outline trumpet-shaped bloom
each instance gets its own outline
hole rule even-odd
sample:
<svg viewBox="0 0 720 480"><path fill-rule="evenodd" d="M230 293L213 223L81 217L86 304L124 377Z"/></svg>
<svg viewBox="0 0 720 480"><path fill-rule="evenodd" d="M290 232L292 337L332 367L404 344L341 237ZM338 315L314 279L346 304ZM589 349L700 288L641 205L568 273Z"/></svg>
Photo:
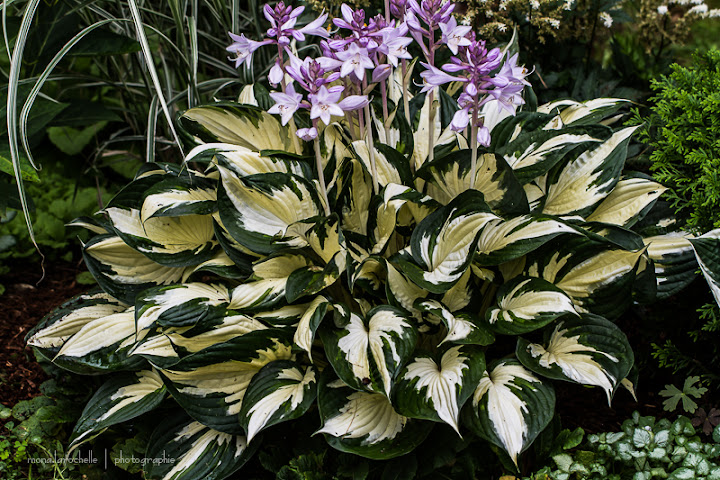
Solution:
<svg viewBox="0 0 720 480"><path fill-rule="evenodd" d="M282 125L286 125L300 106L302 99L302 94L295 92L293 84L291 82L287 87L285 93L279 92L270 93L270 97L277 103L268 110L268 113L281 115L281 121Z"/></svg>

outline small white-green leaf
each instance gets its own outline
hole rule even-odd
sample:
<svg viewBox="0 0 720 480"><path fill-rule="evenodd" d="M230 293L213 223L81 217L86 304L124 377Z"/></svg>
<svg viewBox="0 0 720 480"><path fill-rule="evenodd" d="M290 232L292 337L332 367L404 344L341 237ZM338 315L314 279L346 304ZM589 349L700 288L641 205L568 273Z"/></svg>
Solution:
<svg viewBox="0 0 720 480"><path fill-rule="evenodd" d="M349 386L358 390L366 390L381 393L389 397L397 374L414 350L417 339L417 333L412 321L403 314L401 310L388 306L378 306L368 313L365 321L355 313L350 313L347 323L343 328L323 329L321 335L327 358L340 378Z"/></svg>
<svg viewBox="0 0 720 480"><path fill-rule="evenodd" d="M607 140L592 150L586 151L575 159L568 162L559 172L556 178L549 182L543 209L543 213L560 216L582 214L602 201L614 187L618 180L619 174L625 161L627 146L630 137L638 127L628 127L615 133Z"/></svg>
<svg viewBox="0 0 720 480"><path fill-rule="evenodd" d="M77 448L81 444L90 440L110 426L127 421L154 409L164 399L166 389L158 373L153 370L145 370L135 373L121 373L114 376L101 386L88 402L74 428L71 440L71 449Z"/></svg>
<svg viewBox="0 0 720 480"><path fill-rule="evenodd" d="M720 305L720 228L709 232L699 237L689 240L692 246L702 273L705 278L718 305Z"/></svg>
<svg viewBox="0 0 720 480"><path fill-rule="evenodd" d="M544 279L519 276L502 285L497 294L497 306L486 311L486 320L500 333L514 335L530 332L546 325L562 315L569 314L576 314L572 301L564 291Z"/></svg>
<svg viewBox="0 0 720 480"><path fill-rule="evenodd" d="M323 433L329 444L336 449L374 459L387 459L403 455L411 451L423 441L432 427L431 423L410 419L397 413L385 394L356 391L348 387L340 380L333 380L332 375L324 375L318 390L318 405L323 426L316 433Z"/></svg>
<svg viewBox="0 0 720 480"><path fill-rule="evenodd" d="M284 421L295 419L303 415L314 402L316 395L316 375L314 367L303 367L293 362L287 361L275 361L264 366L252 380L245 395L243 407L240 413L240 421L247 434L248 444L263 429Z"/></svg>
<svg viewBox="0 0 720 480"><path fill-rule="evenodd" d="M463 418L475 433L505 450L516 465L518 464L518 455L530 446L537 436L547 426L554 416L555 395L551 386L543 382L515 360L511 359L498 362L488 368L473 395L472 409L466 409Z"/></svg>
<svg viewBox="0 0 720 480"><path fill-rule="evenodd" d="M579 235L580 233L573 227L554 219L541 216L523 215L509 220L495 219L489 221L482 230L477 242L477 251L475 255L475 260L478 264L486 266L496 265L510 261L526 254L546 243L557 236L565 233Z"/></svg>
<svg viewBox="0 0 720 480"><path fill-rule="evenodd" d="M643 177L627 177L620 180L609 194L586 219L589 221L607 223L626 227L630 227L641 218L641 214L653 205L666 188L659 184Z"/></svg>
<svg viewBox="0 0 720 480"><path fill-rule="evenodd" d="M441 345L446 342L461 344L490 345L495 339L494 335L483 325L480 325L478 321L472 318L467 314L461 314L455 315L447 307L437 300L424 300L416 302L416 305L419 309L441 320L447 329L447 334L439 345Z"/></svg>
<svg viewBox="0 0 720 480"><path fill-rule="evenodd" d="M521 337L518 341L516 355L525 366L537 373L550 378L566 380L582 384L600 386L606 393L609 404L613 395L620 383L629 373L634 361L633 353L625 335L614 324L603 318L595 315L585 314L579 318L565 317L555 326L552 332L546 330L545 341L541 344L531 343Z"/></svg>
<svg viewBox="0 0 720 480"><path fill-rule="evenodd" d="M214 430L196 421L193 421L180 412L171 412L167 419L162 421L152 435L148 443L148 449L145 457L148 461L143 464L145 478L155 480L222 480L227 478L240 468L252 454L252 449L248 449L246 438L242 436L229 434Z"/></svg>
<svg viewBox="0 0 720 480"><path fill-rule="evenodd" d="M647 255L653 262L657 286L656 299L666 298L682 290L697 277L696 272L698 265L693 247L689 240L694 235L684 232L674 232L668 234L642 238L647 248Z"/></svg>
<svg viewBox="0 0 720 480"><path fill-rule="evenodd" d="M400 373L395 398L395 403L399 412L407 416L447 423L459 433L459 419L460 409L475 390L485 369L484 355L480 348L472 345L453 346L437 356L437 360L430 355L419 355Z"/></svg>

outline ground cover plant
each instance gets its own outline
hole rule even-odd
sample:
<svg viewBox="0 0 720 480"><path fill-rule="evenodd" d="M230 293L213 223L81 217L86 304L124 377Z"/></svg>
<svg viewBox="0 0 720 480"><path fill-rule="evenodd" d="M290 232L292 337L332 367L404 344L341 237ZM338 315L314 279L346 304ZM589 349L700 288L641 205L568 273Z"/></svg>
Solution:
<svg viewBox="0 0 720 480"><path fill-rule="evenodd" d="M108 374L108 380L87 403L72 435L71 452L106 431L150 413L164 418L147 441L146 478L226 478L242 467L271 432L282 431L288 421L309 422L333 449L375 460L403 457L444 427L481 445L493 445L509 471L518 471L521 455L553 420L555 400L554 381L568 381L602 388L609 403L619 388L633 389L633 351L616 320L633 301L650 302L677 293L701 272L717 293L720 255L716 230L698 237L669 230L667 218L651 210L665 188L645 175L623 171L628 143L636 128L616 126L623 100L562 101L536 106L528 86L526 69L517 63L517 43L493 49L453 18L451 2L390 2L386 15L369 18L347 6L333 22L340 32L328 39L325 16L299 24L302 7L266 6L264 12L271 27L262 41L235 34L228 49L237 67L248 68L258 50L275 49L279 56L268 72L273 93L253 85L243 90L240 103L220 102L188 109L178 119L177 130L189 152L181 164L148 162L98 216L75 221L95 234L83 247L84 260L101 289L76 297L45 318L27 339L42 357L78 374ZM322 37L321 55L300 59L292 45L308 36ZM413 62L407 50L413 42L425 61ZM419 92L410 81L414 69L424 82Z"/></svg>

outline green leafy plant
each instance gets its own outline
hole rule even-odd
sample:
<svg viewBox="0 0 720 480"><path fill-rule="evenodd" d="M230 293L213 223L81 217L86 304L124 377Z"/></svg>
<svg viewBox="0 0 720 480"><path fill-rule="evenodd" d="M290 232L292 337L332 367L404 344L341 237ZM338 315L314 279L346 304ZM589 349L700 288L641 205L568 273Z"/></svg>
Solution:
<svg viewBox="0 0 720 480"><path fill-rule="evenodd" d="M332 449L382 462L409 454L444 430L460 440L458 449L495 450L507 469L517 471L521 455L553 420L555 404L554 380L600 387L610 401L631 371L635 357L625 335L614 322L634 300L648 302L674 294L694 279L698 264L714 289L720 265L719 231L695 238L663 229L664 222L641 223L665 188L642 174L623 172L628 142L636 127L611 128L623 100L560 101L534 108L528 91L528 109L515 115L527 71L516 64L515 43L488 53L483 42L471 42L461 54L483 56L475 76L450 77L433 66L433 36L426 52L430 67L421 73L430 91L412 93L408 65L381 65L370 86L364 72L331 86L347 68L339 59L281 59L272 67L281 92L250 85L239 94L245 103L217 102L183 111L176 126L189 151L181 165L148 162L98 216L74 221L96 235L83 245L84 260L101 288L72 299L48 316L28 335L28 343L57 366L82 374L110 374L87 404L72 434L70 452L113 428L152 412L165 418L147 440L145 478L227 478L243 466L270 433L301 421L309 421ZM303 452L286 469L287 475L307 473L323 454ZM240 66L260 45L239 37L229 48ZM495 104L475 87L493 79L504 88ZM292 11L281 4L264 11L279 26ZM282 78L286 72L308 93L307 99ZM322 37L322 19L307 26ZM371 28L344 12L357 29ZM380 102L365 97L378 87ZM497 79L487 72L502 64ZM453 81L447 91L432 86ZM352 72L362 62L347 60Z"/></svg>
<svg viewBox="0 0 720 480"><path fill-rule="evenodd" d="M707 388L694 385L701 379L696 376L686 378L682 390L678 389L675 385L666 385L664 390L659 391L660 395L667 398L663 403L665 411L672 411L676 410L679 402L682 401L682 407L685 412L694 413L699 406L690 397L698 399L702 397L708 390Z"/></svg>
<svg viewBox="0 0 720 480"><path fill-rule="evenodd" d="M669 187L667 197L689 229L698 232L705 232L720 226L720 218L717 213L720 205L720 185L715 175L720 154L720 121L714 113L720 106L720 98L717 93L720 86L720 50L695 53L691 67L672 65L672 73L653 82L652 86L657 95L651 99L655 104L648 119L635 116L636 123L647 122L639 131L639 138L651 147L651 170L656 179Z"/></svg>
<svg viewBox="0 0 720 480"><path fill-rule="evenodd" d="M683 416L672 422L666 419L657 420L653 417L644 417L635 412L632 418L625 421L622 426L622 431L588 435L580 447L574 451L560 454L553 458L556 468L547 467L526 478L530 480L588 480L592 479L605 480L667 478L675 480L686 479L696 479L713 480L720 478L720 466L717 461L720 456L720 446L716 443L703 443L697 435L690 420Z"/></svg>

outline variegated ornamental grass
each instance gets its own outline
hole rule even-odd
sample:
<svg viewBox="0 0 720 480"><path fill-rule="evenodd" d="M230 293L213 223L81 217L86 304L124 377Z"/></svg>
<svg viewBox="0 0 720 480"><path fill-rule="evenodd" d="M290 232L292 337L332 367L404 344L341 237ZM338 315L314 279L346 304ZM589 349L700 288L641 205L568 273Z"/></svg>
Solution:
<svg viewBox="0 0 720 480"><path fill-rule="evenodd" d="M71 439L75 448L115 425L161 407L164 416L149 442L147 457L171 456L175 461L145 464L145 475L154 479L223 479L235 472L262 443L262 432L306 414L333 448L374 459L387 459L412 452L438 423L445 423L464 436L476 435L501 448L514 463L555 415L553 382L561 380L600 387L610 401L633 367L633 351L615 321L634 299L646 302L676 293L692 280L699 265L717 297L720 290L720 256L716 231L699 238L666 229L668 221L650 212L664 188L645 176L622 171L633 128L607 127L621 102L609 99L582 104L563 102L507 118L493 128L491 147L479 151L475 179L465 137L448 129L453 113L443 101L437 114L435 159L413 147L424 142L401 124L402 110L388 132L397 140L373 145L379 191L374 194L367 144L350 140L346 124L333 123L319 132L329 205L324 205L314 159L295 149L288 127L253 105L219 104L194 108L180 117L180 133L195 146L182 166L149 163L98 217L75 221L97 234L83 246L85 262L103 290L78 296L45 318L29 337L29 345L61 367L83 374L112 374L86 407ZM427 119L430 102L418 98L415 126Z"/></svg>

